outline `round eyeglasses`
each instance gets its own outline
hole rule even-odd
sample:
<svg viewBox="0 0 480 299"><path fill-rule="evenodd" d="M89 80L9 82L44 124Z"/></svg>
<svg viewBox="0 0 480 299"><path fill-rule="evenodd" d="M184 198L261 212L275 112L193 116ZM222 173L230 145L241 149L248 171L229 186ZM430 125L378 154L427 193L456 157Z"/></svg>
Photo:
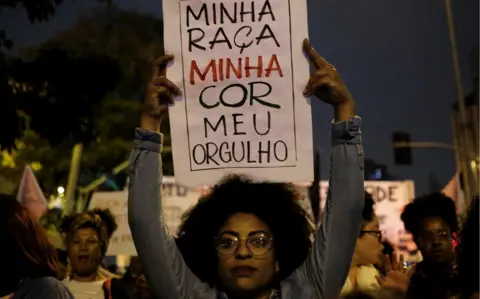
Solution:
<svg viewBox="0 0 480 299"><path fill-rule="evenodd" d="M257 232L251 233L248 237L244 238L239 237L237 233L231 232L224 232L215 238L215 246L218 253L225 256L231 256L235 254L240 246L240 242L244 240L247 249L251 255L257 257L266 255L270 251L273 246L273 239L270 235L265 232Z"/></svg>
<svg viewBox="0 0 480 299"><path fill-rule="evenodd" d="M383 234L382 231L376 230L362 230L361 232L361 236L367 234L371 235L375 237L381 242L383 238Z"/></svg>

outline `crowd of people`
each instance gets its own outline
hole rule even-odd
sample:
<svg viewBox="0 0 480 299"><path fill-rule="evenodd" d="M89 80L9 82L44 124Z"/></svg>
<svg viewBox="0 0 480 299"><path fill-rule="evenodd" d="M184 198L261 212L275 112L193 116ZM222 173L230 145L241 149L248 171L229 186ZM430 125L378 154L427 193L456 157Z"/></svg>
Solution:
<svg viewBox="0 0 480 299"><path fill-rule="evenodd" d="M459 226L453 200L440 193L436 193L417 198L405 207L402 217L406 230L411 232L423 258L422 262L408 268L400 255L395 255L383 238L371 195L364 191L361 118L356 115L354 100L334 66L325 61L305 39L303 47L315 70L306 85L305 94L316 98L333 107L334 120L331 125L332 146L328 196L319 227L313 227L298 202L300 195L292 184L261 182L239 175L228 176L214 186L185 214L176 238L166 227L163 217L160 180L162 176L160 125L175 97L182 91L166 77L166 67L174 58L169 54L156 61L154 75L145 97L145 109L140 127L136 130L134 146L130 160L128 212L129 224L138 256L132 259L126 274L121 277L108 271L102 264L112 235L116 228L115 220L108 210L91 210L63 218L61 228L64 238L66 254L62 254L50 243L41 223L11 196L0 196L0 233L5 254L1 262L0 295L9 298L145 299L150 298L181 299L278 299L394 298L415 299L479 298L479 248L479 201L474 197L466 222Z"/></svg>

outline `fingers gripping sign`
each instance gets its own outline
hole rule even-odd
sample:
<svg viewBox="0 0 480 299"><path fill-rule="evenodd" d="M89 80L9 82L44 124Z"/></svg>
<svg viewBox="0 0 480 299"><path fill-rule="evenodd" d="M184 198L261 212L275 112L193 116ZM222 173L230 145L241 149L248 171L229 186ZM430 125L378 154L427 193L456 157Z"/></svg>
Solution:
<svg viewBox="0 0 480 299"><path fill-rule="evenodd" d="M310 96L314 95L323 101L335 107L347 103L353 103L353 99L350 94L345 84L334 66L329 63L315 51L308 39L304 39L303 46L304 50L310 62L315 69L314 73L310 77L309 81L304 91L304 96Z"/></svg>

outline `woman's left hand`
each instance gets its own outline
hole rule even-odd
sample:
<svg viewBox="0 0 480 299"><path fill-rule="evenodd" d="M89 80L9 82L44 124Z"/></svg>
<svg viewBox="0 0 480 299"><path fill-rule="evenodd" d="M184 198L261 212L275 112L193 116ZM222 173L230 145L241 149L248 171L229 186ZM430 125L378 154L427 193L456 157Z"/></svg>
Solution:
<svg viewBox="0 0 480 299"><path fill-rule="evenodd" d="M331 105L335 108L335 120L340 121L348 120L348 119L355 115L355 103L346 85L334 66L329 63L314 50L308 39L305 39L303 45L304 50L315 70L315 72L311 75L308 83L304 91L304 96L309 96L314 95L322 101Z"/></svg>

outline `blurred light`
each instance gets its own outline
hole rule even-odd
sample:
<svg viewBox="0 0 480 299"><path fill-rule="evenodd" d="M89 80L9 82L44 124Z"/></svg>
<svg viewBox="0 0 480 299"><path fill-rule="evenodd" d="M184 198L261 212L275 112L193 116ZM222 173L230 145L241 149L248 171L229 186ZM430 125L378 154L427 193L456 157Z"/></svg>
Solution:
<svg viewBox="0 0 480 299"><path fill-rule="evenodd" d="M57 188L57 192L60 194L64 194L65 190L64 187L61 186Z"/></svg>
<svg viewBox="0 0 480 299"><path fill-rule="evenodd" d="M478 162L474 160L472 160L471 163L471 168L475 170L476 169L478 168Z"/></svg>
<svg viewBox="0 0 480 299"><path fill-rule="evenodd" d="M376 180L380 180L383 176L382 171L381 169L377 169L375 170L375 174L374 176Z"/></svg>
<svg viewBox="0 0 480 299"><path fill-rule="evenodd" d="M60 210L63 206L63 202L62 198L58 197L54 200L53 205L53 207L58 208L60 208Z"/></svg>

